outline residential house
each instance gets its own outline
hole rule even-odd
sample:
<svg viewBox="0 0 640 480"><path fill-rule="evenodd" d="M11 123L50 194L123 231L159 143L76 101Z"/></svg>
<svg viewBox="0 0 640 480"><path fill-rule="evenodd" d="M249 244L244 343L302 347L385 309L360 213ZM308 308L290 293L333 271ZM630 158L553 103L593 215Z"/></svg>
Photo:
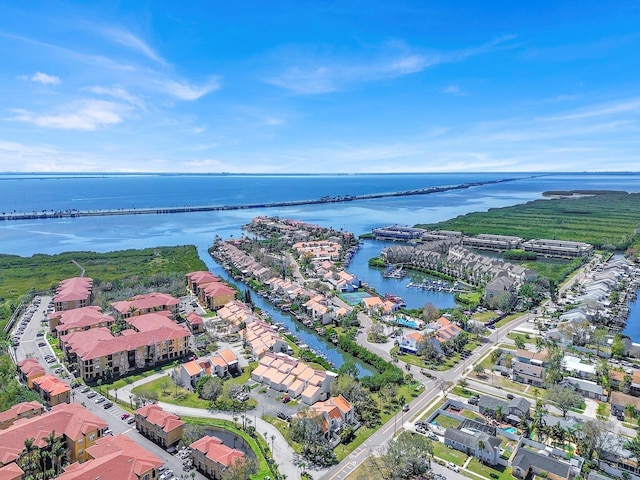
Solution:
<svg viewBox="0 0 640 480"><path fill-rule="evenodd" d="M35 448L39 449L46 446L45 438L55 431L55 436L62 439L66 447L66 455L69 462L83 461L87 460L88 456L86 449L95 443L102 435L108 424L78 403L60 404L52 407L51 411L45 412L41 415L18 420L11 426L0 431L0 466L9 464L18 460L22 454L24 447L24 441L29 438L33 439Z"/></svg>
<svg viewBox="0 0 640 480"><path fill-rule="evenodd" d="M33 381L33 390L38 393L46 405L53 406L63 403L70 403L71 399L71 387L66 383L54 375L46 375L35 378Z"/></svg>
<svg viewBox="0 0 640 480"><path fill-rule="evenodd" d="M328 260L335 261L339 260L342 248L342 246L338 243L327 240L318 240L316 241L312 241L298 242L293 244L293 248L297 251L299 255L309 255L312 260Z"/></svg>
<svg viewBox="0 0 640 480"><path fill-rule="evenodd" d="M354 426L357 425L354 410L351 404L340 394L336 397L331 397L326 400L317 402L310 407L310 410L322 416L323 422L323 432L330 437L332 433L340 433L344 427L350 425Z"/></svg>
<svg viewBox="0 0 640 480"><path fill-rule="evenodd" d="M246 326L244 333L244 340L251 349L252 354L257 358L261 358L266 352L287 353L291 353L292 349L285 340L276 333L273 326L263 321L256 321Z"/></svg>
<svg viewBox="0 0 640 480"><path fill-rule="evenodd" d="M494 297L498 300L506 296L510 297L515 294L516 281L505 273L504 275L500 275L490 280L485 286L485 295L484 299L487 304L491 304L491 301Z"/></svg>
<svg viewBox="0 0 640 480"><path fill-rule="evenodd" d="M507 401L487 395L480 395L478 403L478 411L483 414L488 415L494 418L498 415L498 411L502 416L502 420L514 425L520 421L520 417L530 418L530 413L531 403L527 400L519 396Z"/></svg>
<svg viewBox="0 0 640 480"><path fill-rule="evenodd" d="M247 325L257 320L257 317L254 315L251 307L243 302L234 299L227 303L216 312L218 317L223 320L228 324L228 331L231 333L235 333L239 331Z"/></svg>
<svg viewBox="0 0 640 480"><path fill-rule="evenodd" d="M500 447L502 440L493 435L478 430L446 428L444 434L444 444L469 455L473 455L485 464L494 465L498 464L500 456Z"/></svg>
<svg viewBox="0 0 640 480"><path fill-rule="evenodd" d="M334 313L327 297L321 294L317 294L302 305L306 313L314 320L326 325L332 322L334 318Z"/></svg>
<svg viewBox="0 0 640 480"><path fill-rule="evenodd" d="M544 369L548 355L547 349L544 349L539 352L531 351L523 349L518 349L515 354L512 363L512 377L514 381L535 386L542 386L544 381Z"/></svg>
<svg viewBox="0 0 640 480"><path fill-rule="evenodd" d="M418 348L418 344L422 341L423 337L419 332L413 332L408 334L404 334L401 339L400 346L399 348L401 352L409 353L416 355Z"/></svg>
<svg viewBox="0 0 640 480"><path fill-rule="evenodd" d="M112 306L120 318L125 319L139 315L162 311L170 312L171 316L175 318L177 315L180 301L171 295L158 292L152 292L152 293L134 296L128 300L113 302Z"/></svg>
<svg viewBox="0 0 640 480"><path fill-rule="evenodd" d="M440 344L444 343L451 340L455 337L462 332L462 328L456 324L450 321L445 317L443 316L427 326L427 330L430 330L434 332L433 338Z"/></svg>
<svg viewBox="0 0 640 480"><path fill-rule="evenodd" d="M616 391L612 391L610 396L611 412L624 412L629 404L635 409L636 415L640 414L640 397L634 396L629 395L621 392Z"/></svg>
<svg viewBox="0 0 640 480"><path fill-rule="evenodd" d="M572 377L588 380L595 380L597 377L595 364L587 363L583 363L581 358L568 355L565 355L562 362L562 365L565 371L569 373Z"/></svg>
<svg viewBox="0 0 640 480"><path fill-rule="evenodd" d="M368 314L380 313L382 311L384 304L383 300L380 297L374 296L370 297L366 297L361 300Z"/></svg>
<svg viewBox="0 0 640 480"><path fill-rule="evenodd" d="M222 478L223 471L238 461L241 461L245 456L243 452L229 447L223 444L221 440L213 436L204 436L190 445L192 462L195 468L209 478L217 480Z"/></svg>
<svg viewBox="0 0 640 480"><path fill-rule="evenodd" d="M211 373L223 378L238 375L242 373L241 369L239 366L238 359L235 353L230 349L223 349L211 356Z"/></svg>
<svg viewBox="0 0 640 480"><path fill-rule="evenodd" d="M573 377L565 377L559 384L563 386L572 388L584 397L597 400L601 402L607 402L608 396L603 387L595 382Z"/></svg>
<svg viewBox="0 0 640 480"><path fill-rule="evenodd" d="M180 365L178 372L179 383L184 387L194 389L201 378L207 374L206 370L202 367L200 363L195 360L190 361Z"/></svg>
<svg viewBox="0 0 640 480"><path fill-rule="evenodd" d="M631 382L628 393L633 396L640 396L640 370L633 369L632 373L627 373L617 370L611 370L609 373L611 389L616 390L623 391L622 385L627 374L630 378Z"/></svg>
<svg viewBox="0 0 640 480"><path fill-rule="evenodd" d="M85 307L91 304L93 297L92 286L93 288L93 280L88 277L75 277L61 281L53 298L55 311L62 311Z"/></svg>
<svg viewBox="0 0 640 480"><path fill-rule="evenodd" d="M0 430L4 430L14 424L17 420L25 418L31 418L35 416L40 415L44 412L44 407L38 401L32 401L28 402L23 402L13 406L4 412L0 412Z"/></svg>
<svg viewBox="0 0 640 480"><path fill-rule="evenodd" d="M149 404L134 411L137 430L142 434L156 443L165 448L172 446L179 442L182 438L184 423L176 414L166 412L159 406L155 404Z"/></svg>
<svg viewBox="0 0 640 480"><path fill-rule="evenodd" d="M39 363L37 359L31 357L20 361L17 363L18 373L21 381L25 383L29 389L33 389L33 380L37 378L45 375L45 370L43 366Z"/></svg>
<svg viewBox="0 0 640 480"><path fill-rule="evenodd" d="M108 436L98 439L93 446L87 448L88 459L82 463L77 462L67 466L62 474L56 478L59 480L89 480L105 478L111 478L121 480L154 480L160 475L159 469L165 461L144 448L126 435L121 434L116 436Z"/></svg>
<svg viewBox="0 0 640 480"><path fill-rule="evenodd" d="M517 478L524 479L531 478L536 475L551 480L569 480L578 474L584 461L581 457L577 456L567 459L566 454L560 450L555 449L524 438L521 438L517 446L514 450L510 458L509 462L512 468L512 475Z"/></svg>
<svg viewBox="0 0 640 480"><path fill-rule="evenodd" d="M195 312L191 312L187 315L186 322L187 326L194 335L202 333L206 331L203 318Z"/></svg>
<svg viewBox="0 0 640 480"><path fill-rule="evenodd" d="M98 306L88 306L75 309L54 312L49 315L49 329L55 337L77 331L89 330L93 328L108 327L115 322L112 317L102 313L102 309Z"/></svg>

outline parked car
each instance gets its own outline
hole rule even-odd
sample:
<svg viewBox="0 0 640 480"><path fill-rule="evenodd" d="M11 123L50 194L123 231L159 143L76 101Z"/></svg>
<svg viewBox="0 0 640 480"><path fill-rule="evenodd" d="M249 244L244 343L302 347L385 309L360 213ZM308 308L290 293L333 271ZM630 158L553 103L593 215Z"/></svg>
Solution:
<svg viewBox="0 0 640 480"><path fill-rule="evenodd" d="M473 396L467 400L470 405L478 405L479 401L479 397L477 396Z"/></svg>
<svg viewBox="0 0 640 480"><path fill-rule="evenodd" d="M107 402L105 403L104 403L103 407L104 409L108 409L112 407L113 405L113 403L111 402Z"/></svg>
<svg viewBox="0 0 640 480"><path fill-rule="evenodd" d="M509 393L510 394L505 395L507 396L507 399L513 399L515 398L514 395Z"/></svg>
<svg viewBox="0 0 640 480"><path fill-rule="evenodd" d="M281 412L277 412L277 416L279 419L286 420L287 416L285 413L280 411Z"/></svg>
<svg viewBox="0 0 640 480"><path fill-rule="evenodd" d="M456 472L459 472L459 467L455 464L451 462L447 462L446 467Z"/></svg>
<svg viewBox="0 0 640 480"><path fill-rule="evenodd" d="M89 398L93 398L97 396L97 393L93 391L87 394L88 399Z"/></svg>
<svg viewBox="0 0 640 480"><path fill-rule="evenodd" d="M120 418L122 419L120 420L125 420L130 417L130 414L129 413L125 413L123 414L122 414Z"/></svg>
<svg viewBox="0 0 640 480"><path fill-rule="evenodd" d="M38 342L38 347L45 347L46 343L45 345L45 342Z"/></svg>
<svg viewBox="0 0 640 480"><path fill-rule="evenodd" d="M111 429L110 428L106 428L108 429L104 430L103 434L106 435L113 435L113 433Z"/></svg>
<svg viewBox="0 0 640 480"><path fill-rule="evenodd" d="M135 417L131 417L127 420L127 424L131 425L131 424L135 423Z"/></svg>
<svg viewBox="0 0 640 480"><path fill-rule="evenodd" d="M81 390L82 393L86 393L90 391L91 390L89 386L84 386Z"/></svg>

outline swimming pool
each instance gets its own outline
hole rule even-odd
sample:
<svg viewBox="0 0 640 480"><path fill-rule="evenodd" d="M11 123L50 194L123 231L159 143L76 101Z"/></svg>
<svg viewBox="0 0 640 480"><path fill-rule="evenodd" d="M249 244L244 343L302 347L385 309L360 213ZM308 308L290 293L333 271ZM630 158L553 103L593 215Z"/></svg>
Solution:
<svg viewBox="0 0 640 480"><path fill-rule="evenodd" d="M418 325L415 321L409 320L402 318L398 318L397 320L396 318L396 323L402 326L408 327L410 328L417 329Z"/></svg>
<svg viewBox="0 0 640 480"><path fill-rule="evenodd" d="M518 433L517 428L513 427L509 427L505 428L501 428L501 430L502 430L509 433L513 434L517 434Z"/></svg>

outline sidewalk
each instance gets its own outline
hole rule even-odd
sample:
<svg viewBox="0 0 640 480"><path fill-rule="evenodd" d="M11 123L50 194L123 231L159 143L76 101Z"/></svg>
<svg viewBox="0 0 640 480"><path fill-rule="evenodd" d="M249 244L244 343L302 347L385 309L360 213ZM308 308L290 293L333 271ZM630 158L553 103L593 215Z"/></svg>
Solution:
<svg viewBox="0 0 640 480"><path fill-rule="evenodd" d="M254 414L254 423L257 432L264 436L269 446L273 445L273 457L279 468L280 473L286 476L287 479L300 480L300 470L296 465L294 459L294 452L289 446L287 442L277 429ZM163 402L157 403L166 411L180 415L204 418L213 418L234 421L234 416L239 417L239 415L171 404ZM109 395L123 401L131 402L132 395L131 390L136 387L152 381L167 375L166 373L157 373L116 390L110 390Z"/></svg>

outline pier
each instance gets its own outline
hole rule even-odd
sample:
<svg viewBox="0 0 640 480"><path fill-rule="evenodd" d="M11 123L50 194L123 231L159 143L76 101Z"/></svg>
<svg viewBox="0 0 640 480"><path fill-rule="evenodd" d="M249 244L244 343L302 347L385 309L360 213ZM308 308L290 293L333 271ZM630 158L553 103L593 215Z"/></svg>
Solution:
<svg viewBox="0 0 640 480"><path fill-rule="evenodd" d="M334 203L340 203L354 201L406 196L423 195L470 188L480 186L520 180L519 178L508 178L488 181L467 183L456 185L409 190L374 194L352 195L345 195L329 197L325 196L318 199L285 201L255 204L233 205L165 207L157 208L135 208L92 210L77 210L73 209L61 211L46 210L29 212L15 212L9 213L3 211L0 215L0 221L38 220L43 219L63 219L85 217L116 216L121 215L142 215L187 213L221 211L248 209L278 208L295 206Z"/></svg>

